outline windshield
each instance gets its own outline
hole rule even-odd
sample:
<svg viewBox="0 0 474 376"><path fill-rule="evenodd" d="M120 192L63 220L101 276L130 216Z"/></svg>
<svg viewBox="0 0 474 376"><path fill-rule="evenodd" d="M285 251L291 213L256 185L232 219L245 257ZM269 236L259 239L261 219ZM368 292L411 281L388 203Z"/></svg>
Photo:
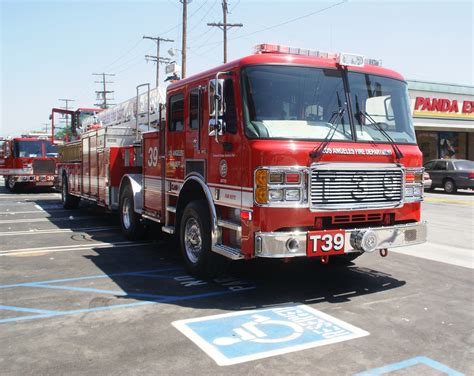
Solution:
<svg viewBox="0 0 474 376"><path fill-rule="evenodd" d="M56 157L58 154L56 146L51 143L51 141L41 140L24 140L20 141L18 140L14 142L14 157L43 157L43 144L44 146L45 157Z"/></svg>
<svg viewBox="0 0 474 376"><path fill-rule="evenodd" d="M349 72L348 76L354 121L357 140L362 141L388 142L387 138L379 128L386 132L396 143L416 143L409 107L409 99L406 83L398 80L374 75L359 73ZM374 122L378 124L370 124Z"/></svg>
<svg viewBox="0 0 474 376"><path fill-rule="evenodd" d="M245 128L247 136L252 138L314 139L324 139L333 126L332 123L339 123L332 140L352 140L351 129L347 113L344 86L341 72L334 69L323 69L307 67L289 66L251 66L243 70ZM334 113L342 107L346 110L340 120L335 120Z"/></svg>

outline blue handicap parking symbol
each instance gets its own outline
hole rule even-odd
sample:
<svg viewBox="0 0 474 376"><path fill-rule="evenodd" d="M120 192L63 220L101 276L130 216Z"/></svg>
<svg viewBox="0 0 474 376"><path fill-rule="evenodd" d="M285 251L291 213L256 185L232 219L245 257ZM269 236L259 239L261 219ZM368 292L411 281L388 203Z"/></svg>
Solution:
<svg viewBox="0 0 474 376"><path fill-rule="evenodd" d="M367 332L305 305L297 305L258 310L237 312L173 322L174 326L194 342L220 365L229 365L305 349L347 340L369 335Z"/></svg>

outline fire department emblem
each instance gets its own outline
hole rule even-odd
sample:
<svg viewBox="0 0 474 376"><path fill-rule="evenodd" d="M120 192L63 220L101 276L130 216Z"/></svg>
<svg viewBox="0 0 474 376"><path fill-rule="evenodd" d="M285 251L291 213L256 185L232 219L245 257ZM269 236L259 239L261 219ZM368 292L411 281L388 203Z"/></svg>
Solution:
<svg viewBox="0 0 474 376"><path fill-rule="evenodd" d="M227 164L226 160L221 160L220 163L219 167L220 175L223 178L225 178L227 174L228 171Z"/></svg>

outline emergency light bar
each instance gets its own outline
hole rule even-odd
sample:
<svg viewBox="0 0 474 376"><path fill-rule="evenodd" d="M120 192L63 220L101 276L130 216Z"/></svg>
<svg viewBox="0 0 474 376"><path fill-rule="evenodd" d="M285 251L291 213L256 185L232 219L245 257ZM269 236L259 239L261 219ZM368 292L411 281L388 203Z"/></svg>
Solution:
<svg viewBox="0 0 474 376"><path fill-rule="evenodd" d="M381 60L373 59L366 59L361 55L346 53L332 53L315 50L287 46L275 44L268 44L264 43L255 46L254 52L258 54L265 53L276 53L318 57L322 58L335 60L339 65L348 66L356 66L361 67L365 64L377 66L381 66L382 64Z"/></svg>

